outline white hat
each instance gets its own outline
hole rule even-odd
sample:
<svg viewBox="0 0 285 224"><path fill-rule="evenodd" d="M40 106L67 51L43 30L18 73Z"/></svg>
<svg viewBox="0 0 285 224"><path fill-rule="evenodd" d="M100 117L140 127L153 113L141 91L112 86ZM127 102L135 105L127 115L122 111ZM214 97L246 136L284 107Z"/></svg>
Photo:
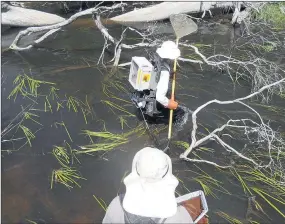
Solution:
<svg viewBox="0 0 285 224"><path fill-rule="evenodd" d="M179 183L172 173L172 165L170 157L160 150L155 148L146 147L135 154L132 165L132 172L124 180L126 187L126 193L123 202L123 206L126 211L132 214L148 217L159 218L167 218L176 214L177 206L175 195L175 190Z"/></svg>
<svg viewBox="0 0 285 224"><path fill-rule="evenodd" d="M165 43L164 41L160 49L159 47L156 51L161 58L165 58L174 60L175 59L179 57L180 57L180 51L177 46L173 41L166 41Z"/></svg>

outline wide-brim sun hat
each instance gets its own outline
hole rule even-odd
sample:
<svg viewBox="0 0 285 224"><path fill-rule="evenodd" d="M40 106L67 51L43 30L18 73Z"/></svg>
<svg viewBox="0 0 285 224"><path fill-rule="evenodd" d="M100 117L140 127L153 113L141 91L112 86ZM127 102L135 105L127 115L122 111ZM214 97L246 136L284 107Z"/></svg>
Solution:
<svg viewBox="0 0 285 224"><path fill-rule="evenodd" d="M165 41L160 48L157 49L157 54L162 58L169 59L173 60L179 57L180 57L180 51L177 46L173 41Z"/></svg>
<svg viewBox="0 0 285 224"><path fill-rule="evenodd" d="M132 172L123 180L126 187L126 193L123 202L123 206L126 211L132 214L146 217L161 218L167 218L176 214L177 206L175 195L175 190L179 183L172 173L172 165L170 157L160 150L155 148L146 147L139 151L134 157L132 165Z"/></svg>

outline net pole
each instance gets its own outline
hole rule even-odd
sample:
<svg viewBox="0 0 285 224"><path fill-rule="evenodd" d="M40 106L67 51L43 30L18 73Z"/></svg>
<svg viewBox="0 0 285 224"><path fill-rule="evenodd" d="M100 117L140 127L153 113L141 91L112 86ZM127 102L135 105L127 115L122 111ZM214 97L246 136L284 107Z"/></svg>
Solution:
<svg viewBox="0 0 285 224"><path fill-rule="evenodd" d="M177 57L174 61L173 74L172 87L171 100L175 100L174 97L175 91L176 79L176 75L177 61ZM171 109L170 112L169 122L168 139L170 140L172 132L173 115L173 109ZM176 40L176 44L178 48L179 39L178 37Z"/></svg>

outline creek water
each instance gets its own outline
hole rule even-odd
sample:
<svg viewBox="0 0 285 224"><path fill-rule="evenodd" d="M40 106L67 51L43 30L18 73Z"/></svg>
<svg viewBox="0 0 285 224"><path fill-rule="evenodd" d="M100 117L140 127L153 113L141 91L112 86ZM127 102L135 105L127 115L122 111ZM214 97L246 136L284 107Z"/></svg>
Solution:
<svg viewBox="0 0 285 224"><path fill-rule="evenodd" d="M70 190L61 184L55 184L51 190L50 185L52 171L61 167L51 153L52 148L63 144L66 139L74 148L89 144L89 139L80 134L82 130L103 131L103 122L107 130L113 133L122 133L131 129L125 125L123 131L117 115L124 113L115 109L115 115L110 108L101 102L110 99L104 94L102 85L111 68L96 64L101 54L104 38L89 18L78 19L77 24L68 25L64 30L49 38L37 47L27 51L20 52L6 51L2 53L2 127L6 126L21 111L21 107L31 104L29 99L18 96L16 100L7 99L14 86L13 81L20 74L26 74L36 79L56 83L56 87L59 91L59 97L73 96L88 102L93 111L93 118L89 115L87 125L81 113L69 111L66 107L56 111L56 105L52 104L53 112L45 112L44 98L38 100L34 106L37 119L42 125L36 124L32 121L25 121L25 126L36 132L31 147L22 140L2 143L2 194L2 223L30 223L29 219L38 223L100 223L104 215L104 211L93 197L101 198L108 204L124 187L122 181L123 176L130 171L134 154L143 147L155 144L147 134L140 136L132 135L129 142L106 153L98 152L91 155L79 154L80 164L74 165L86 180L79 180L80 188L76 186ZM212 99L228 100L247 95L251 90L251 83L244 81L234 84L228 75L212 68L189 63L180 63L177 82L177 97L180 103L192 111L204 103ZM202 170L220 181L222 186L231 193L225 194L214 189L215 196L207 195L210 223L226 223L216 212L222 211L245 222L248 201L236 179L230 176L225 172L204 164L193 164L173 159L174 174L182 181L177 189L179 194L202 189L195 179L197 175L191 171L201 173ZM231 41L233 37L233 28L229 25L219 25L214 28L208 27L200 28L198 32L186 38L191 42L212 46L203 46L203 53L224 52L231 47ZM234 118L241 116L255 117L239 105L226 106L211 105L198 114L198 123L211 130L224 123L229 117ZM222 147L210 141L205 147L216 149L210 156L202 152L196 152L203 158L230 164L230 157ZM185 123L175 125L173 139L190 142L190 134L192 126L190 114ZM278 115L261 107L256 107L265 118L271 120L274 126L284 130L284 114ZM147 56L147 53L156 49L123 50L120 62L129 62L132 56ZM121 69L111 79L128 83L129 66ZM18 33L16 28L2 33L2 49ZM277 213L265 204L266 211L274 222L284 222ZM107 25L112 35L120 37L123 28L119 25ZM127 118L128 124L132 129L143 122L134 117ZM178 158L183 149L171 146L171 158ZM164 144L167 134L167 127L163 124L158 126L166 128L159 133L159 138ZM243 141L227 139L236 149L242 149ZM271 103L284 108L284 101L274 97ZM128 101L129 94L115 90L117 96ZM54 125L57 122L64 122L71 136L72 142L63 127ZM164 39L174 39L168 30L169 26L165 25ZM104 52L104 62L112 59L113 51L111 47L111 52ZM38 90L43 94L48 94L48 88L43 84ZM12 137L15 139L25 137L19 129ZM125 109L130 112L134 112L133 105L126 105ZM187 50L182 49L182 55L190 54ZM132 43L136 41L130 38L126 43ZM151 127L152 131L157 125L153 124Z"/></svg>

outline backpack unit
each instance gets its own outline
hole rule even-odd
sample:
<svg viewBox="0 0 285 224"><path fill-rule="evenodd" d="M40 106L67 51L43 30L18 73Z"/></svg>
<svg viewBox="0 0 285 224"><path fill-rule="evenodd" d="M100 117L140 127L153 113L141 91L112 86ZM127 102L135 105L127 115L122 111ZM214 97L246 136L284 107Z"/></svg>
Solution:
<svg viewBox="0 0 285 224"><path fill-rule="evenodd" d="M136 105L136 107L141 109L144 114L153 117L162 117L161 112L157 110L156 92L156 88L159 80L161 71L165 69L166 70L170 71L169 67L166 63L162 62L161 58L156 54L154 54L150 62L144 57L132 57L131 65L130 70L129 77L129 81L135 91L132 94L131 98L132 102Z"/></svg>

